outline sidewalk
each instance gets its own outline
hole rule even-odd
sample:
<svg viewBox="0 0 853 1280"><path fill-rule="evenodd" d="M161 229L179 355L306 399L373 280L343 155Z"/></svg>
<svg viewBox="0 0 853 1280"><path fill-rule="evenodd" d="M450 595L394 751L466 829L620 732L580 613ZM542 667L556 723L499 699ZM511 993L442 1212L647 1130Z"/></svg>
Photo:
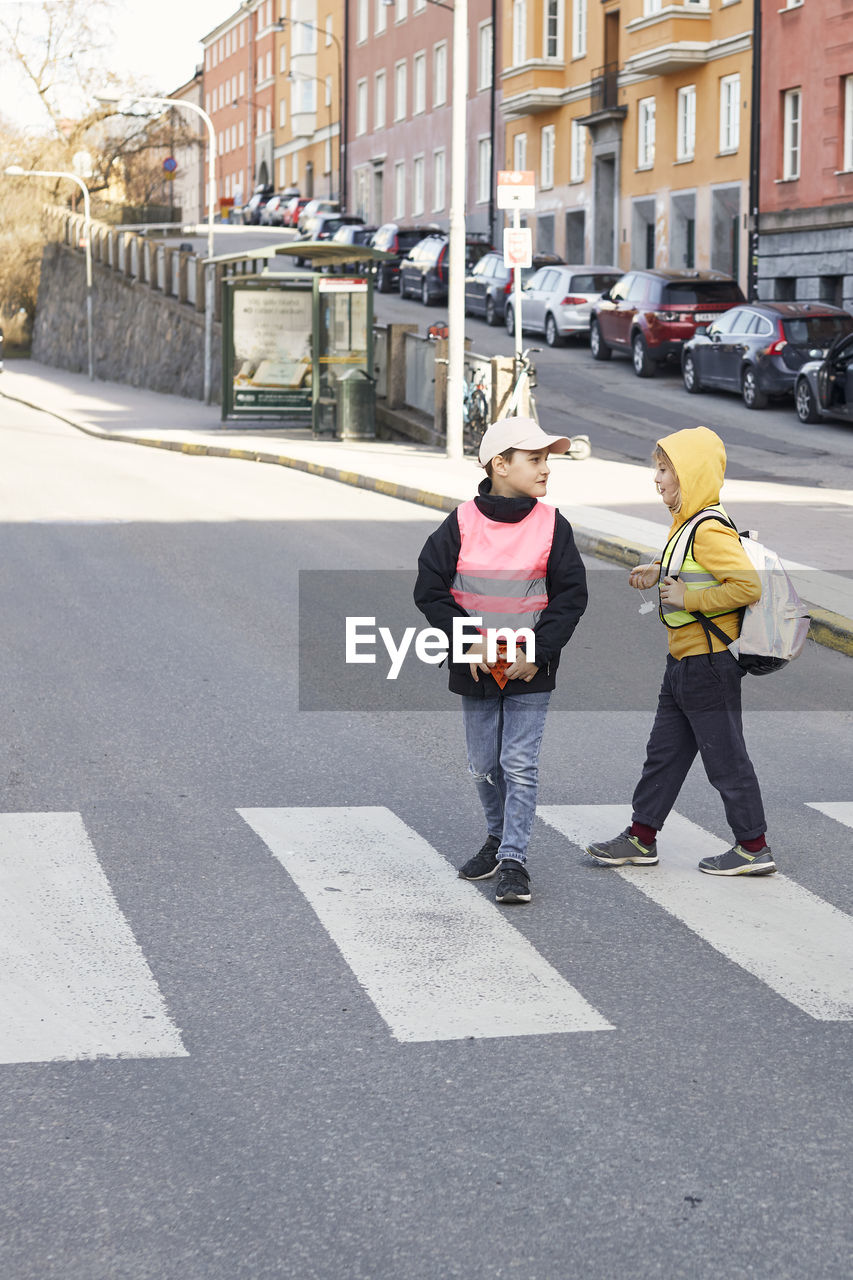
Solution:
<svg viewBox="0 0 853 1280"><path fill-rule="evenodd" d="M100 438L197 454L282 465L445 512L472 495L483 474L473 459L450 461L440 452L424 446L395 442L314 440L308 428L280 428L260 424L221 424L218 407L117 384L96 381L28 361L12 361L0 378L0 397L48 412L82 431ZM812 635L818 642L853 656L853 491L735 480L726 482L721 496L741 527L756 528L762 540L779 552L812 616ZM572 523L578 544L585 553L628 566L661 551L668 526L653 493L650 468L596 458L593 438L593 457L583 462L554 458L548 497Z"/></svg>

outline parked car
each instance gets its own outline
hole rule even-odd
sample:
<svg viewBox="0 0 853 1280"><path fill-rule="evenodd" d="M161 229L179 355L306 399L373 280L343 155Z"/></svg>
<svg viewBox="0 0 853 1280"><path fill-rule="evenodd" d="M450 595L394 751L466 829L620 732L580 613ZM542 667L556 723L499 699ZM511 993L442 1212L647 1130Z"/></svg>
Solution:
<svg viewBox="0 0 853 1280"><path fill-rule="evenodd" d="M274 193L274 187L270 184L264 184L255 187L254 191L247 204L242 208L242 218L244 225L259 225L262 208Z"/></svg>
<svg viewBox="0 0 853 1280"><path fill-rule="evenodd" d="M382 225L378 228L372 241L373 247L396 254L397 258L388 260L380 264L377 270L376 288L378 292L386 293L399 286L400 262L423 238L438 231L437 225L416 225L404 226L392 221Z"/></svg>
<svg viewBox="0 0 853 1280"><path fill-rule="evenodd" d="M356 215L345 214L338 212L325 212L311 216L304 224L303 229L298 238L296 243L330 240L339 228L346 225L356 225L363 226L363 219ZM295 263L299 266L303 265L306 259L301 257L295 257Z"/></svg>
<svg viewBox="0 0 853 1280"><path fill-rule="evenodd" d="M300 234L302 234L306 220L322 212L340 212L340 205L339 201L317 198L309 200L298 215L296 224Z"/></svg>
<svg viewBox="0 0 853 1280"><path fill-rule="evenodd" d="M285 207L283 215L283 226L296 227L299 215L310 201L307 197L295 196L290 198Z"/></svg>
<svg viewBox="0 0 853 1280"><path fill-rule="evenodd" d="M810 360L803 365L797 375L794 394L797 412L801 422L811 424L825 418L853 421L853 333L849 332L834 343L821 359Z"/></svg>
<svg viewBox="0 0 853 1280"><path fill-rule="evenodd" d="M466 314L483 315L489 325L499 324L504 317L507 298L513 287L513 270L505 265L503 254L493 250L480 259L466 277L465 288L465 304ZM554 254L534 254L532 267L521 269L522 285L542 266L562 264L564 260Z"/></svg>
<svg viewBox="0 0 853 1280"><path fill-rule="evenodd" d="M739 392L749 409L765 408L769 397L791 394L799 371L810 358L823 357L837 339L853 332L853 316L838 308L823 304L756 302L727 311L684 345L682 352L682 373L685 389L694 394L712 387Z"/></svg>
<svg viewBox="0 0 853 1280"><path fill-rule="evenodd" d="M569 336L589 335L591 305L621 278L622 273L618 267L565 265L542 267L531 276L524 287L522 303L522 323L525 331L544 333L548 346L558 346ZM508 332L514 333L515 319L511 294L506 301L505 321Z"/></svg>
<svg viewBox="0 0 853 1280"><path fill-rule="evenodd" d="M653 377L659 363L668 358L680 357L682 344L694 336L697 325L713 322L720 313L745 300L736 281L718 272L647 270L630 270L592 306L590 318L590 347L594 360L609 360L613 350L622 350L631 355L635 372L640 377Z"/></svg>
<svg viewBox="0 0 853 1280"><path fill-rule="evenodd" d="M280 192L271 196L261 208L260 213L260 225L283 226L283 215L286 199Z"/></svg>
<svg viewBox="0 0 853 1280"><path fill-rule="evenodd" d="M432 233L416 244L400 265L400 297L412 296L420 297L425 306L447 297L449 269L448 268L449 240L444 233ZM469 235L466 239L466 270L472 268L492 247L485 238Z"/></svg>
<svg viewBox="0 0 853 1280"><path fill-rule="evenodd" d="M347 223L341 226L335 231L331 238L333 243L355 247L361 245L369 245L377 229L375 226L368 226ZM334 273L362 273L365 264L355 261L349 264L329 264L328 271Z"/></svg>

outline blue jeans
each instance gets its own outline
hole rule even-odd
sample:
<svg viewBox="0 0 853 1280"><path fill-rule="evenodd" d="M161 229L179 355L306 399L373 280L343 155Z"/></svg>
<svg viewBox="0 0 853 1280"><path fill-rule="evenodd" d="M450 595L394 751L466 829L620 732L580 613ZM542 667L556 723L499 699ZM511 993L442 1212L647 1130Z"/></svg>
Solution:
<svg viewBox="0 0 853 1280"><path fill-rule="evenodd" d="M462 697L469 770L475 782L487 822L488 834L500 840L498 859L514 859L524 863L536 808L538 785L538 759L551 692L547 691L488 698Z"/></svg>

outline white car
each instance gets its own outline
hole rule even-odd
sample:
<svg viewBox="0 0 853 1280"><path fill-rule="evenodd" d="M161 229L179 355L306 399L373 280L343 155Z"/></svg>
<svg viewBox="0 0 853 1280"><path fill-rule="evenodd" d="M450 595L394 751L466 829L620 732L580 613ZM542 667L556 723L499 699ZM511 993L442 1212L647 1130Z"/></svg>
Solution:
<svg viewBox="0 0 853 1280"><path fill-rule="evenodd" d="M614 266L574 265L544 266L534 273L524 285L522 293L522 322L524 330L543 334L549 346L559 346L567 337L588 335L591 305L625 274L622 270ZM506 304L505 319L508 332L513 333L515 329L514 307L511 293Z"/></svg>

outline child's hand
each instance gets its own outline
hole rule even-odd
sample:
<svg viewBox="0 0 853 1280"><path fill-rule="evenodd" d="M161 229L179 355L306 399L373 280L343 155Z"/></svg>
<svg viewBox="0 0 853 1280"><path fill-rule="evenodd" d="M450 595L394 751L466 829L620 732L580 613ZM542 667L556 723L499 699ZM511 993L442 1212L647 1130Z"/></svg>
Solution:
<svg viewBox="0 0 853 1280"><path fill-rule="evenodd" d="M659 580L660 567L658 563L639 565L631 569L629 575L629 584L634 588L639 590L652 588Z"/></svg>
<svg viewBox="0 0 853 1280"><path fill-rule="evenodd" d="M527 660L522 653L506 670L506 675L508 680L518 679L527 682L531 682L540 668Z"/></svg>
<svg viewBox="0 0 853 1280"><path fill-rule="evenodd" d="M484 645L481 643L474 643L469 649L466 656L469 660L469 666L471 674L475 682L479 682L479 677L478 672L481 671L486 674L490 674L490 667L486 660Z"/></svg>
<svg viewBox="0 0 853 1280"><path fill-rule="evenodd" d="M684 583L674 578L668 576L663 579L660 588L660 597L662 602L674 605L679 608L683 609L686 587Z"/></svg>

